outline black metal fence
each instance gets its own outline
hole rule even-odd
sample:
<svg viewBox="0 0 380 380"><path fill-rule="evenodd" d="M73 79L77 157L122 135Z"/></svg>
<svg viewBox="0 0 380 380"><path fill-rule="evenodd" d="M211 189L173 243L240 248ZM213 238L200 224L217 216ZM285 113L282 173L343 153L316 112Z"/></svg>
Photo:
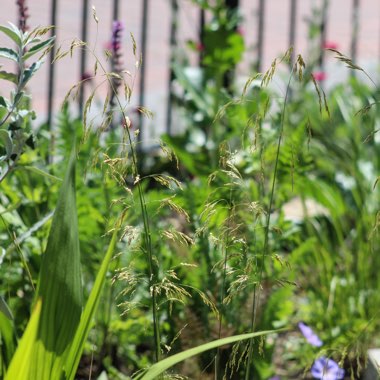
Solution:
<svg viewBox="0 0 380 380"><path fill-rule="evenodd" d="M360 47L364 39L364 51L369 38L361 34L361 25L372 25L369 34L376 43L372 43L371 52L372 58L377 58L378 52L380 27L379 23L380 7L377 0L367 0L365 4L358 0L323 0L317 1L297 0L224 0L225 6L240 12L248 47L245 59L258 71L262 70L270 54L273 59L273 45L279 45L277 39L281 37L285 42L274 54L284 51L291 45L297 50L300 43L300 33L307 39L304 18L306 9L308 9L309 25L314 22L314 29L319 27L319 66L322 71L325 65L325 46L327 46L329 31L337 31L336 20L339 19L338 32L343 19L349 26L345 28L343 50L355 63L360 56ZM159 119L153 122L159 124L159 133L166 132L171 133L173 124L172 111L172 99L174 75L169 64L178 46L184 46L184 38L181 34L181 25L187 22L193 30L193 38L202 43L204 26L210 17L208 11L199 8L190 0L136 0L130 1L111 0L107 3L108 15L100 15L107 20L125 20L126 32L129 28L129 9L138 7L139 17L137 32L135 36L141 53L144 58L139 72L134 101L136 105L151 108L152 102L150 95L152 91L148 79L157 62L150 52L155 49L154 44L159 44L166 52L162 67L166 67L158 75L165 77L165 85L161 82L159 91L161 95L153 100L153 110ZM57 75L56 64L46 65L48 72L46 99L46 113L49 126L53 123L56 107L54 100L61 90L56 87ZM90 25L93 24L91 4L86 0L80 0L80 38L86 42L91 36ZM62 9L71 6L71 1L50 0L50 23L57 26L59 45L59 32L66 27ZM89 63L88 50L83 49L70 65L77 65L79 69L77 81L85 76ZM85 99L85 91L81 90L77 100L79 112L83 111L83 106ZM168 30L165 39L156 36L163 29ZM31 10L39 1L35 0L28 5ZM142 129L145 123L140 114L139 124ZM191 22L185 20L191 12ZM339 14L333 13L337 8L338 3ZM192 64L200 64L199 58ZM55 53L54 48L51 52L51 59ZM157 20L162 11L162 19ZM267 38L270 33L272 40ZM136 16L133 22L136 26ZM285 25L280 29L279 24ZM364 20L367 15L371 17Z"/></svg>

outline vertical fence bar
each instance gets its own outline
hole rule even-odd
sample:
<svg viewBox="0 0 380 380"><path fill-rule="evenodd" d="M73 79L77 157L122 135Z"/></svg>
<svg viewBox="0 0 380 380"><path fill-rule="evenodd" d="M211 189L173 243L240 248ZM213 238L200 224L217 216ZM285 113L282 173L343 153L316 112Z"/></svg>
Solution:
<svg viewBox="0 0 380 380"><path fill-rule="evenodd" d="M172 65L174 61L175 54L175 50L177 43L177 37L178 15L178 0L171 0L171 14L170 37L170 46L169 71L168 94L167 110L166 119L166 131L170 136L172 129L172 114L173 92L173 81L175 76Z"/></svg>
<svg viewBox="0 0 380 380"><path fill-rule="evenodd" d="M289 30L289 47L293 47L293 49L290 58L290 67L292 68L294 64L295 50L296 29L297 13L297 0L291 0L290 5L290 18L289 23L290 21Z"/></svg>
<svg viewBox="0 0 380 380"><path fill-rule="evenodd" d="M113 0L112 11L112 23L111 21L112 28L111 26L112 33L114 33L113 26L113 22L118 21L119 13L119 1L117 0ZM115 59L114 54L117 52L113 51L112 50L113 55L112 59L110 61L110 68L111 72L115 72ZM111 101L111 106L114 106L114 101L113 96L111 96L112 102ZM110 91L112 94L112 87L111 85Z"/></svg>
<svg viewBox="0 0 380 380"><path fill-rule="evenodd" d="M50 143L50 151L47 157L47 162L51 164L53 160L53 154L55 142L53 133L51 133L53 128L52 127L54 99L55 85L54 87L55 73L55 63L52 62L54 58L56 50L56 41L54 41L50 53L49 58L50 56L49 63L50 61L48 76L48 98L47 121L48 130L50 133L51 138ZM58 0L52 0L51 19L51 25L55 26L52 31L52 35L56 34L57 16L57 6Z"/></svg>
<svg viewBox="0 0 380 380"><path fill-rule="evenodd" d="M352 7L352 30L351 41L350 52L351 58L354 63L356 63L357 59L357 46L358 42L359 24L359 7L360 3L359 0L353 0ZM355 75L355 70L351 70L351 75Z"/></svg>
<svg viewBox="0 0 380 380"><path fill-rule="evenodd" d="M141 44L142 64L140 68L139 96L139 107L144 107L145 101L145 79L147 56L146 58L147 36L148 8L149 4L148 0L143 0L142 16L141 33ZM139 118L138 116L139 126L139 139L141 143L143 136L143 124L144 120L142 112L139 112Z"/></svg>
<svg viewBox="0 0 380 380"><path fill-rule="evenodd" d="M113 21L114 21L118 20L119 16L119 0L113 0Z"/></svg>
<svg viewBox="0 0 380 380"><path fill-rule="evenodd" d="M54 43L50 52L50 61L48 77L48 108L47 112L48 116L47 121L49 131L52 129L52 121L54 93L55 88L54 87L55 66L52 62L54 58L56 50L56 45ZM57 0L52 0L51 19L51 23L54 27L51 34L54 34L56 30L57 20L56 18L57 14Z"/></svg>
<svg viewBox="0 0 380 380"><path fill-rule="evenodd" d="M88 0L82 0L82 20L81 37L82 41L87 42L88 30ZM84 47L82 50L81 48L80 63L80 80L82 81L85 76L87 56L87 51ZM79 98L79 113L81 116L83 112L84 102L84 91L85 83L82 83L80 87Z"/></svg>
<svg viewBox="0 0 380 380"><path fill-rule="evenodd" d="M321 71L324 72L325 66L325 47L326 43L327 27L327 20L328 10L329 0L324 0L321 12L320 34L320 47L319 66Z"/></svg>
<svg viewBox="0 0 380 380"><path fill-rule="evenodd" d="M233 69L227 71L224 76L223 81L223 87L227 89L227 90L231 90L231 85L233 81L235 72L235 67L231 68ZM239 4L239 0L225 0L225 5L228 11L232 14L234 14L238 12ZM237 17L237 22L234 26L234 31L236 32L238 28L239 19Z"/></svg>
<svg viewBox="0 0 380 380"><path fill-rule="evenodd" d="M258 24L257 22L258 27L257 34L257 55L256 70L259 71L261 70L263 55L264 30L265 7L265 0L259 0L258 17Z"/></svg>
<svg viewBox="0 0 380 380"><path fill-rule="evenodd" d="M198 35L200 47L199 52L198 63L199 61L199 66L202 67L203 53L204 42L204 38L205 18L205 10L202 8L201 7L199 18L200 16L199 23L199 37Z"/></svg>

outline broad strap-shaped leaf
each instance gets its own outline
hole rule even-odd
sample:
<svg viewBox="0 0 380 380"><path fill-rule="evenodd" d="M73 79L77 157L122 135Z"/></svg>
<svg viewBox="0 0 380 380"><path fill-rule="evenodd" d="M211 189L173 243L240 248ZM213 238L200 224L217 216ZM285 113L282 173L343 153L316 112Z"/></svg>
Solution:
<svg viewBox="0 0 380 380"><path fill-rule="evenodd" d="M185 351L179 353L169 357L151 366L146 372L135 377L136 380L148 380L157 379L157 375L158 376L173 366L193 356L197 355L201 353L224 345L233 343L244 340L251 339L256 337L275 333L280 330L269 330L267 331L263 331L238 335L220 339L213 341Z"/></svg>
<svg viewBox="0 0 380 380"><path fill-rule="evenodd" d="M28 323L27 327L19 343L16 351L13 357L5 378L5 380L27 380L32 378L29 376L32 363L33 359L33 353L38 332L38 326L40 317L41 309L41 300L39 299L36 303L30 319Z"/></svg>
<svg viewBox="0 0 380 380"><path fill-rule="evenodd" d="M102 290L103 289L109 264L113 256L117 240L117 228L113 233L112 238L107 251L97 275L94 285L82 315L81 320L71 347L70 352L65 364L66 374L66 379L73 380L84 348L85 343L91 328L92 319L98 307Z"/></svg>
<svg viewBox="0 0 380 380"><path fill-rule="evenodd" d="M75 190L75 152L71 156L66 174L61 188L50 231L46 250L42 258L40 273L37 290L37 297L42 300L42 307L36 344L33 354L33 362L28 380L53 379L60 379L62 374L64 361L78 326L82 309L82 292L80 259Z"/></svg>
<svg viewBox="0 0 380 380"><path fill-rule="evenodd" d="M0 313L0 342L1 340L0 348L1 346L0 355L0 378L4 379L6 371L9 366L15 351L16 347L16 342L15 329L13 321L8 318L2 313Z"/></svg>

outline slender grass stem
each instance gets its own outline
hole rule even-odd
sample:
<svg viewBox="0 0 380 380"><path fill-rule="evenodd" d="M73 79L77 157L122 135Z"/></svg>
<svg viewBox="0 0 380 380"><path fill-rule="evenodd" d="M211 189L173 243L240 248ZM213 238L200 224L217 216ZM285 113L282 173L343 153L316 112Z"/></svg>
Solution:
<svg viewBox="0 0 380 380"><path fill-rule="evenodd" d="M20 256L21 261L27 274L28 279L29 279L31 287L32 287L33 291L35 291L35 287L34 285L32 276L27 262L21 249L14 236L11 232L2 215L0 213L0 217L6 229L8 234Z"/></svg>
<svg viewBox="0 0 380 380"><path fill-rule="evenodd" d="M158 272L153 259L153 251L148 213L144 194L140 180L137 156L130 130L127 126L125 129L128 142L130 147L132 163L132 168L136 183L143 223L143 234L144 250L148 257L149 281L149 287L151 294L152 300L151 304L152 310L154 337L155 347L155 361L158 362L161 357L161 344L158 311L157 294L156 296L155 286L158 281ZM127 120L128 120L114 84L103 65L94 53L95 52L91 51L98 63L101 69L106 76L111 90L115 95L114 99L115 99L118 107L122 115L124 125L128 125Z"/></svg>
<svg viewBox="0 0 380 380"><path fill-rule="evenodd" d="M269 231L272 209L274 201L274 195L276 184L277 173L282 141L285 122L285 114L287 102L290 91L290 85L294 72L294 66L292 67L287 85L281 117L279 136L278 138L273 178L271 186L269 203L265 225L264 242L259 271L259 277L257 282L254 287L253 298L253 304L252 309L253 315L251 321L251 332L255 331L257 317L257 313L260 302L261 286L264 272L265 260L269 253ZM254 341L252 338L249 343L249 347L248 358L246 366L246 370L245 379L247 380L251 379L250 375L250 371L253 354L253 345Z"/></svg>
<svg viewBox="0 0 380 380"><path fill-rule="evenodd" d="M227 227L224 239L224 255L223 270L222 285L220 294L220 298L219 305L220 313L218 331L218 338L221 339L221 335L223 319L224 311L224 300L226 293L227 268L228 254L228 248L230 240L230 236L229 234L231 226L231 218L232 210L231 206L232 200L232 190L230 190L229 204L228 211ZM214 376L215 380L219 380L220 348L218 347L215 359L215 371Z"/></svg>

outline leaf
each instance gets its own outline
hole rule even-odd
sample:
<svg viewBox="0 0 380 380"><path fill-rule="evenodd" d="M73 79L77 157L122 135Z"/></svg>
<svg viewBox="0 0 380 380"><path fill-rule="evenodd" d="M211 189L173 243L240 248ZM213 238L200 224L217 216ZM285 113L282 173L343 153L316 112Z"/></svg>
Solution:
<svg viewBox="0 0 380 380"><path fill-rule="evenodd" d="M13 320L13 316L11 311L9 307L6 302L2 296L0 296L0 312L4 314L9 320Z"/></svg>
<svg viewBox="0 0 380 380"><path fill-rule="evenodd" d="M33 351L35 347L35 343L38 331L38 326L40 318L41 310L41 299L38 299L36 303L30 319L27 326L26 330L23 335L19 343L16 351L14 355L10 364L9 369L5 377L5 380L26 380L30 379L29 375L32 362Z"/></svg>
<svg viewBox="0 0 380 380"><path fill-rule="evenodd" d="M111 241L98 273L92 290L81 318L79 326L76 333L67 358L65 367L67 370L66 379L73 380L75 376L88 334L91 328L91 322L99 304L101 292L105 283L107 270L113 255L117 240L117 229L115 229L111 239Z"/></svg>
<svg viewBox="0 0 380 380"><path fill-rule="evenodd" d="M44 171L43 170L38 168L38 167L26 165L22 166L18 165L16 169L22 169L33 172L33 173L44 176L45 177L52 180L62 182L62 179Z"/></svg>
<svg viewBox="0 0 380 380"><path fill-rule="evenodd" d="M4 71L0 71L0 79L2 79L7 80L15 84L19 83L18 82L18 78L15 74Z"/></svg>
<svg viewBox="0 0 380 380"><path fill-rule="evenodd" d="M179 353L169 357L151 366L145 373L139 375L134 379L139 380L146 380L155 379L161 374L176 364L201 353L224 345L264 335L266 335L278 332L280 330L271 330L267 331L264 331L233 336L216 340L196 347Z"/></svg>
<svg viewBox="0 0 380 380"><path fill-rule="evenodd" d="M2 96L0 96L0 106L4 107L5 108L9 107L7 105L7 103L4 97Z"/></svg>
<svg viewBox="0 0 380 380"><path fill-rule="evenodd" d="M37 297L42 300L42 306L37 339L33 351L31 371L27 380L52 379L61 379L65 357L68 353L69 348L78 326L82 309L82 296L80 256L75 188L75 153L73 149L69 162L67 171L61 188L48 239L46 250L42 258L40 273L37 290Z"/></svg>
<svg viewBox="0 0 380 380"><path fill-rule="evenodd" d="M175 74L176 79L180 84L186 91L189 96L190 96L196 107L198 109L208 116L208 117L213 118L213 106L207 96L207 95L200 86L198 78L194 75L193 71L187 68L184 69L181 65L177 63L173 63L173 70Z"/></svg>
<svg viewBox="0 0 380 380"><path fill-rule="evenodd" d="M30 80L33 75L40 67L42 63L42 61L36 61L27 69L25 69L24 74L22 79L22 83L21 84L23 88L29 80Z"/></svg>
<svg viewBox="0 0 380 380"><path fill-rule="evenodd" d="M17 53L12 49L8 48L1 48L0 46L0 57L6 58L11 60L17 63L18 63L18 58L19 58Z"/></svg>
<svg viewBox="0 0 380 380"><path fill-rule="evenodd" d="M5 129L0 129L0 139L2 142L4 146L6 151L6 155L0 157L0 162L11 157L13 150L13 143L11 138L9 135L8 131L4 130Z"/></svg>
<svg viewBox="0 0 380 380"><path fill-rule="evenodd" d="M53 36L46 40L37 44L32 47L25 53L23 57L24 61L25 61L32 56L38 52L44 49L49 47L54 41L55 40L55 36Z"/></svg>
<svg viewBox="0 0 380 380"><path fill-rule="evenodd" d="M0 26L0 31L1 31L9 37L20 47L22 47L22 42L21 31L17 31L19 30L15 27L11 29L11 28L4 26ZM14 24L8 23L12 26Z"/></svg>
<svg viewBox="0 0 380 380"><path fill-rule="evenodd" d="M6 251L6 255L9 255L15 248L19 246L43 226L51 219L54 214L53 210L47 214L34 224L25 232L21 235L16 238L11 245L8 246Z"/></svg>
<svg viewBox="0 0 380 380"><path fill-rule="evenodd" d="M0 356L1 354L0 361L1 364L0 369L0 377L4 378L6 370L9 366L15 351L16 345L15 333L14 329L14 325L13 321L7 318L4 314L0 313L0 329L1 351Z"/></svg>

